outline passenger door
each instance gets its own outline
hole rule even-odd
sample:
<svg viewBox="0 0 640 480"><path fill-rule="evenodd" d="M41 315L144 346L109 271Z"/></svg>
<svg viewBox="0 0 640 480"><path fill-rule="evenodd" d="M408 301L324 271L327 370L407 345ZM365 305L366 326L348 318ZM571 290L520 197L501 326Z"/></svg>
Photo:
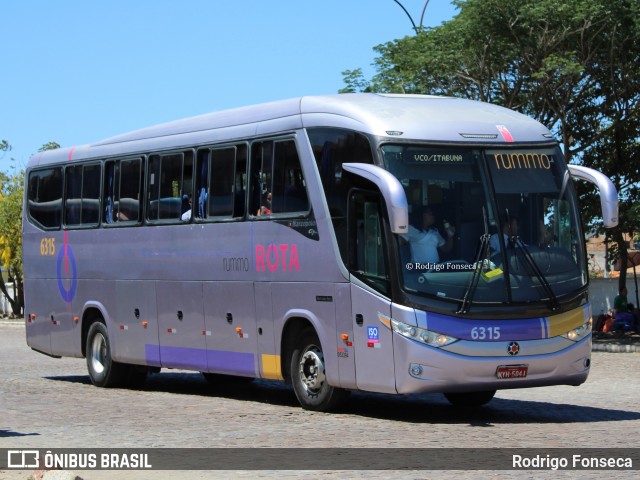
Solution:
<svg viewBox="0 0 640 480"><path fill-rule="evenodd" d="M396 393L393 355L393 340L390 322L391 314L390 283L386 246L382 202L380 195L365 191L353 191L349 198L349 247L350 269L352 276L351 294L357 388L364 390L391 393Z"/></svg>

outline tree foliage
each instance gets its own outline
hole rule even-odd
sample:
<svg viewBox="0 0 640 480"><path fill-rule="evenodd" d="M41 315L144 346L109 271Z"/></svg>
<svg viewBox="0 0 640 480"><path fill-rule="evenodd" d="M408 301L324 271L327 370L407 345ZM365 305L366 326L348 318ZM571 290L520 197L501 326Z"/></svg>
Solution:
<svg viewBox="0 0 640 480"><path fill-rule="evenodd" d="M378 55L374 63L377 73L371 80L365 80L360 69L343 71L346 86L342 91L364 91L447 95L474 99L499 104L531 116L550 128L559 139L568 161L584 164L602 171L613 180L620 193L621 225L608 233L616 243L615 254L627 258L623 234L638 228L640 221L638 209L629 208L639 203L640 105L640 0L454 0L459 12L454 18L440 26L423 30L414 35L380 45L374 48ZM588 225L600 231L598 194L581 184L579 191L583 204L583 217Z"/></svg>
<svg viewBox="0 0 640 480"><path fill-rule="evenodd" d="M14 292L8 292L4 281L0 281L0 290L10 302L13 313L21 316L24 306L23 280L22 229L24 171L17 171L13 168L13 172L0 172L0 264L7 272L8 278L14 282ZM59 148L57 142L48 142L38 150L41 151ZM3 139L0 143L0 151L11 151L11 145Z"/></svg>
<svg viewBox="0 0 640 480"><path fill-rule="evenodd" d="M14 290L10 295L4 282L0 280L0 290L9 301L14 314L21 314L24 303L23 296L22 241L22 218L23 186L24 172L9 174L11 173L0 172L0 264L14 284ZM5 139L0 144L0 150L7 152L11 150L11 146Z"/></svg>

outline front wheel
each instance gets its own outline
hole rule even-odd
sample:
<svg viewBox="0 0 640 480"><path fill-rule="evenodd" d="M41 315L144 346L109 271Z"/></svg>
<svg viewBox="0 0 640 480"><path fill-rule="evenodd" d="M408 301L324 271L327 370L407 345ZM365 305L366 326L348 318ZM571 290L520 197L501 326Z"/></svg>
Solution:
<svg viewBox="0 0 640 480"><path fill-rule="evenodd" d="M87 337L86 350L86 359L90 379L93 384L100 387L113 387L122 385L126 379L128 371L127 365L118 363L113 361L111 355L111 349L106 326L102 322L96 321L90 326Z"/></svg>
<svg viewBox="0 0 640 480"><path fill-rule="evenodd" d="M293 352L291 359L291 379L296 397L303 408L318 411L329 411L340 405L348 396L348 391L329 385L326 380L325 372L324 357L321 345L314 329L306 329L302 333Z"/></svg>
<svg viewBox="0 0 640 480"><path fill-rule="evenodd" d="M487 403L492 400L496 392L494 389L490 391L464 392L465 393L445 393L444 395L450 403L457 407L479 407Z"/></svg>

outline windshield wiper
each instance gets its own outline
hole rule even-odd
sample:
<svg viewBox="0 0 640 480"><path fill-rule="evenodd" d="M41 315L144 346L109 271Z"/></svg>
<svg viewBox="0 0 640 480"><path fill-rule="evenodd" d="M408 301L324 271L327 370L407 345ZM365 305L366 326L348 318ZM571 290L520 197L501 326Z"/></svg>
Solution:
<svg viewBox="0 0 640 480"><path fill-rule="evenodd" d="M537 278L542 288L548 297L550 302L550 307L552 311L556 311L560 309L560 304L549 283L545 276L539 268L535 260L526 246L518 237L515 237L509 242L516 246L515 250L521 250L525 263Z"/></svg>
<svg viewBox="0 0 640 480"><path fill-rule="evenodd" d="M473 273L459 309L456 313L459 314L466 314L469 310L474 297L481 274L484 263L488 256L490 237L486 212L484 205L482 208L484 224L484 232L480 237L480 245L475 259Z"/></svg>

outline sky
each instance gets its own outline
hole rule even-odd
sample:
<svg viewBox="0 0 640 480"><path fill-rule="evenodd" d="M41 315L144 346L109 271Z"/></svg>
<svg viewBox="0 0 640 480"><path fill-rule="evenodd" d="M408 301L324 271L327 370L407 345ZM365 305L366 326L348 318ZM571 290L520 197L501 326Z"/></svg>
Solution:
<svg viewBox="0 0 640 480"><path fill-rule="evenodd" d="M341 71L362 67L366 78L373 76L374 46L413 34L412 25L406 14L394 0L23 0L0 0L0 60L0 140L7 140L13 147L9 153L0 153L0 171L10 171L12 166L24 169L30 157L45 143L55 141L64 147L91 143L122 133L164 122L218 110L307 95L333 94L344 87ZM449 0L430 0L423 25L435 26L453 17L457 11ZM402 3L418 24L424 4L423 0L403 0Z"/></svg>

